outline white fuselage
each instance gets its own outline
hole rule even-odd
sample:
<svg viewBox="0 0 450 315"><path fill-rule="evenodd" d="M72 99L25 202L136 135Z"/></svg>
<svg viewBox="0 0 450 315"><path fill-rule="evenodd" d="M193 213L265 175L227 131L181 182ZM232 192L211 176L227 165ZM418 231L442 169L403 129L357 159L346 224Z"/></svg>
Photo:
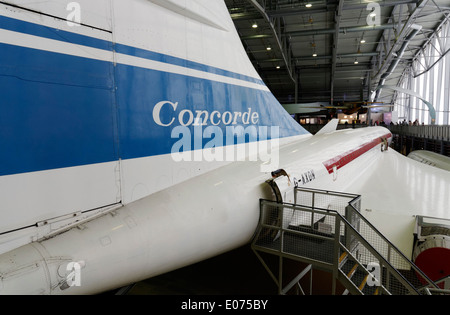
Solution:
<svg viewBox="0 0 450 315"><path fill-rule="evenodd" d="M27 245L0 257L0 266L5 266L6 261L15 260L14 264L3 270L2 293L85 294L101 292L128 284L194 263L240 246L251 240L259 220L259 198L273 199L271 188L264 182L272 177L269 172L260 172L261 161L244 161L232 163L168 188L124 206L108 214L47 240ZM305 137L295 142L281 146L279 153L281 167L286 170L292 180L301 178L303 173L313 171L314 179L304 186L311 187L315 183L323 189L341 189L350 184L350 180L363 164L370 163L381 156L379 138L389 134L386 129L380 127ZM375 139L378 143L344 166L338 168L338 174L329 173L324 164L330 160L335 160L337 166L343 156L349 156L361 148L361 142L370 143ZM72 262L82 262L81 285L62 290L67 263ZM37 263L32 271L27 270ZM40 281L29 281L35 277Z"/></svg>
<svg viewBox="0 0 450 315"><path fill-rule="evenodd" d="M383 127L372 127L311 135L285 111L258 75L248 58L223 0L80 0L69 5L63 0L31 2L8 0L0 3L0 148L0 200L0 294L91 294L113 289L194 263L238 247L250 241L258 224L260 198L273 199L271 188L265 183L277 169L283 169L289 176L290 184L330 190L360 193L358 183L364 183L369 197L372 190L362 172L387 159L384 149L392 134Z"/></svg>

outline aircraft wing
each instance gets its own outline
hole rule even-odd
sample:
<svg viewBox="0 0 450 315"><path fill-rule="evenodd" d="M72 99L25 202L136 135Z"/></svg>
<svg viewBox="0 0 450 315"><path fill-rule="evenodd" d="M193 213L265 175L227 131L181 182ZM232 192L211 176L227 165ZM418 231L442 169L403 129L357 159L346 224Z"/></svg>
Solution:
<svg viewBox="0 0 450 315"><path fill-rule="evenodd" d="M450 157L445 156L431 151L423 150L416 150L414 151L413 151L408 154L408 158L415 160L424 164L426 164L449 171L450 171Z"/></svg>
<svg viewBox="0 0 450 315"><path fill-rule="evenodd" d="M289 104L286 104L282 105L286 111L290 114L309 113L318 112L324 110L325 110L330 107L330 103L325 103L315 102L313 103Z"/></svg>
<svg viewBox="0 0 450 315"><path fill-rule="evenodd" d="M427 165L408 158L393 150L389 150L365 170L361 170L360 180L354 182L348 191L362 195L361 212L389 239L402 251L407 255L412 253L412 249L416 216L420 215L446 219L450 219L448 208L450 201L450 172Z"/></svg>

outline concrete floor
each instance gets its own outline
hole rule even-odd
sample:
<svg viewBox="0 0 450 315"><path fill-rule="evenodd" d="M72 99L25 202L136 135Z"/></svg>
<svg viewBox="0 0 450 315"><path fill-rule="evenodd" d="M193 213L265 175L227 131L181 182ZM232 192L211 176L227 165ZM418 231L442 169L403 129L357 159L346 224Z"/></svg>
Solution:
<svg viewBox="0 0 450 315"><path fill-rule="evenodd" d="M278 287L251 248L250 243L237 249L195 264L158 276L137 283L125 294L129 295L256 295L278 295ZM332 282L330 273L317 270L313 270L313 295L330 295ZM285 259L283 264L284 286L301 271L305 268L306 264ZM278 256L261 254L264 260L270 267L273 273L278 277ZM305 293L309 295L309 275L300 282Z"/></svg>
<svg viewBox="0 0 450 315"><path fill-rule="evenodd" d="M126 294L128 295L272 295L277 294L277 286L263 266L248 244L235 250L183 268L139 282Z"/></svg>

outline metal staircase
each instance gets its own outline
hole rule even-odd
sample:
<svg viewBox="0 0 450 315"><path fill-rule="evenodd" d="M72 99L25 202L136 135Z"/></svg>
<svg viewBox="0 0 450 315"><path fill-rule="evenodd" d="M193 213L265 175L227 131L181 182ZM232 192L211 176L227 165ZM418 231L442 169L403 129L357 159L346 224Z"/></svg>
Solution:
<svg viewBox="0 0 450 315"><path fill-rule="evenodd" d="M360 196L356 195L294 187L294 203L288 203L260 200L260 221L251 247L277 285L279 294L285 294L295 286L304 291L299 284L301 278L314 269L324 270L333 273L332 294L347 294L360 295L364 294L379 295L430 294L430 292L439 292L440 288L432 281L369 222L360 213ZM283 284L283 258L305 263L309 266L286 285ZM279 269L277 278L260 253L265 253L279 258ZM344 292L337 292L338 283L345 287Z"/></svg>

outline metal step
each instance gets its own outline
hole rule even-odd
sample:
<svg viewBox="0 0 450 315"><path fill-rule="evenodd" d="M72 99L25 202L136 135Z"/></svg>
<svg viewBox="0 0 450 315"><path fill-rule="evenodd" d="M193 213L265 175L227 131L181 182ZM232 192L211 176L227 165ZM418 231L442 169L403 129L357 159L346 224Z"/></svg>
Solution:
<svg viewBox="0 0 450 315"><path fill-rule="evenodd" d="M252 250L279 256L279 269L284 258L310 264L314 268L331 272L334 276L331 293L337 294L337 280L347 289L343 294L370 295L392 294L396 295L411 294L422 294L416 283L404 275L404 270L410 270L409 274L417 278L417 273L427 280L429 288L438 287L366 219L359 211L360 201L359 196L349 194L294 187L295 204L260 199L260 221L252 245ZM281 285L282 271L277 272L279 279L272 273L262 258L258 256L277 284L281 293L283 289ZM320 229L317 219L328 229ZM323 206L328 204L327 209L318 207L317 203ZM373 274L378 278L379 283L374 281ZM381 253L375 248L382 248ZM396 267L401 266L401 271ZM336 209L332 208L336 204Z"/></svg>

